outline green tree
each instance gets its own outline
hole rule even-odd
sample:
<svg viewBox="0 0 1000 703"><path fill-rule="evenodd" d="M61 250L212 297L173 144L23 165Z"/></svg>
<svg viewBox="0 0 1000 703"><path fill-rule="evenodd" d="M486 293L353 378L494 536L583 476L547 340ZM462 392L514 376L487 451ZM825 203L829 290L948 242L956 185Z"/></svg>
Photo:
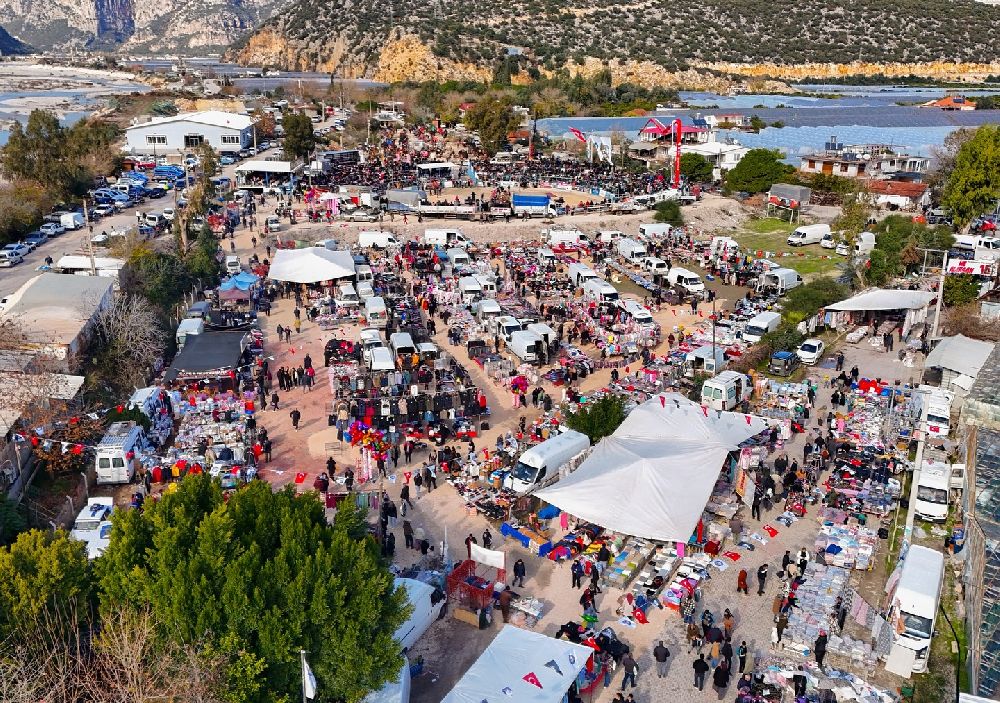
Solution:
<svg viewBox="0 0 1000 703"><path fill-rule="evenodd" d="M894 277L900 276L916 269L923 261L923 255L919 249L949 250L954 244L954 236L949 229L915 222L909 216L893 215L884 219L871 228L876 235L875 247L869 256L869 261L864 268L858 270L858 275L866 285L882 285Z"/></svg>
<svg viewBox="0 0 1000 703"><path fill-rule="evenodd" d="M661 223L666 223L675 226L682 226L684 223L683 216L679 202L676 200L665 200L658 203L655 207L654 221Z"/></svg>
<svg viewBox="0 0 1000 703"><path fill-rule="evenodd" d="M766 128L768 123L759 116L755 114L751 116L750 122L750 126L753 130L758 132Z"/></svg>
<svg viewBox="0 0 1000 703"><path fill-rule="evenodd" d="M687 179L689 183L709 183L714 180L713 171L713 167L707 158L699 154L682 152L680 162L680 169L683 176Z"/></svg>
<svg viewBox="0 0 1000 703"><path fill-rule="evenodd" d="M588 436L592 444L596 444L602 438L610 435L619 427L626 417L624 397L616 395L606 395L595 401L584 404L575 412L568 415L566 421L567 426Z"/></svg>
<svg viewBox="0 0 1000 703"><path fill-rule="evenodd" d="M27 523L24 517L21 513L17 504L5 495L0 494L0 547L8 546L16 540L17 536L27 529Z"/></svg>
<svg viewBox="0 0 1000 703"><path fill-rule="evenodd" d="M982 95L975 98L975 110L993 110L1000 109L1000 99L994 95Z"/></svg>
<svg viewBox="0 0 1000 703"><path fill-rule="evenodd" d="M182 645L198 645L226 653L243 653L228 670L228 677L247 693L246 701L275 701L298 696L300 681L298 649L310 651L310 662L319 682L318 701L356 701L396 676L401 660L393 634L406 615L405 593L398 591L373 539L358 534L357 527L363 520L353 503L344 503L333 527L327 526L323 508L314 495L299 496L291 488L275 493L265 482L255 482L224 499L220 486L209 475L203 474L186 477L177 490L139 513L131 511L115 516L110 547L97 565L102 615L150 607L167 637Z"/></svg>
<svg viewBox="0 0 1000 703"><path fill-rule="evenodd" d="M286 113L283 118L284 138L283 148L286 158L291 160L298 159L305 160L311 153L315 146L315 139L312 122L308 116L302 113Z"/></svg>
<svg viewBox="0 0 1000 703"><path fill-rule="evenodd" d="M960 147L956 155L954 167L944 187L942 204L950 210L957 225L963 226L976 217L993 208L1000 197L1000 125L983 125L977 129L974 135Z"/></svg>
<svg viewBox="0 0 1000 703"><path fill-rule="evenodd" d="M789 290L786 294L782 306L783 315L786 321L792 324L796 324L816 314L821 308L844 299L848 296L849 292L847 288L830 277L821 277Z"/></svg>
<svg viewBox="0 0 1000 703"><path fill-rule="evenodd" d="M975 277L968 275L946 275L944 283L943 302L946 306L951 307L965 305L977 300L979 296L980 284Z"/></svg>
<svg viewBox="0 0 1000 703"><path fill-rule="evenodd" d="M26 636L38 626L41 618L73 604L80 606L77 612L83 614L91 596L91 582L85 543L71 539L64 531L30 530L19 535L10 548L0 548L0 642L14 636Z"/></svg>
<svg viewBox="0 0 1000 703"><path fill-rule="evenodd" d="M491 153L496 153L508 145L508 134L519 126L519 118L513 111L513 102L509 96L493 94L482 98L466 112L464 122L471 129L477 131L484 147Z"/></svg>
<svg viewBox="0 0 1000 703"><path fill-rule="evenodd" d="M744 191L752 194L767 191L772 185L793 172L794 168L781 161L782 155L780 151L759 148L748 151L735 167L728 172L725 177L727 189L731 191Z"/></svg>

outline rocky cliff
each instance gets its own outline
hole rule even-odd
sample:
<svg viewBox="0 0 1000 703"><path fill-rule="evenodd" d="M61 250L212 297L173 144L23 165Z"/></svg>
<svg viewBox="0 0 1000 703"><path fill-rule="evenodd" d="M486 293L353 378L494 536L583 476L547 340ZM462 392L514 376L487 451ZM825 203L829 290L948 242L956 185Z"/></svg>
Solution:
<svg viewBox="0 0 1000 703"><path fill-rule="evenodd" d="M125 49L132 52L169 53L184 53L223 49L270 17L278 0L160 0L153 2L130 0L0 0L0 17L9 31L18 38L41 50L70 48Z"/></svg>
<svg viewBox="0 0 1000 703"><path fill-rule="evenodd" d="M347 0L335 5L322 0L294 0L228 54L246 64L328 71L344 76L394 80L479 79L492 75L502 61L517 71L536 75L560 70L589 71L594 66L610 67L618 80L660 85L690 85L718 83L721 71L761 78L787 78L785 67L815 67L839 76L845 66L870 75L883 66L929 66L947 62L957 70L964 65L992 63L995 55L989 39L1000 24L1000 8L966 0L818 0L806 4L796 0L705 0L691 7L676 7L652 0L612 0L596 5L569 5L551 0L533 0L513 6L489 0L436 0L431 3L395 3L391 0Z"/></svg>

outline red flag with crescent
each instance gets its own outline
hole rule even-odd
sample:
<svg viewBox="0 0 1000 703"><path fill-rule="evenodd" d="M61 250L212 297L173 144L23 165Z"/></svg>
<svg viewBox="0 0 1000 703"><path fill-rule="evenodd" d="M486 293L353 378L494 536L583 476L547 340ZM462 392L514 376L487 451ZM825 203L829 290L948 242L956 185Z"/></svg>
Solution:
<svg viewBox="0 0 1000 703"><path fill-rule="evenodd" d="M582 142L586 142L586 136L579 130L574 127L569 128L569 132L575 136L578 140Z"/></svg>

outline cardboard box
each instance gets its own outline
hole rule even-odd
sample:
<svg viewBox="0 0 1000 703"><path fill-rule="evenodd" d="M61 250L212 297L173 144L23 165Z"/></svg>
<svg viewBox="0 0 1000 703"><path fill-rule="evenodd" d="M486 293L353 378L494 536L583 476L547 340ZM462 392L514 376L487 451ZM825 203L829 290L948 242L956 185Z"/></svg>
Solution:
<svg viewBox="0 0 1000 703"><path fill-rule="evenodd" d="M468 610L468 609L456 606L451 609L452 615L456 619L471 625L478 629L479 627L479 614L475 611Z"/></svg>

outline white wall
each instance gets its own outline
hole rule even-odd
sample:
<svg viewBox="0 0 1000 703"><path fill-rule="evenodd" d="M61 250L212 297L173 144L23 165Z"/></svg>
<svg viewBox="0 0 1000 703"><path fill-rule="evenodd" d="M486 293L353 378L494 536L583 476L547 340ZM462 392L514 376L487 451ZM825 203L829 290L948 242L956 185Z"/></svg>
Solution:
<svg viewBox="0 0 1000 703"><path fill-rule="evenodd" d="M241 131L232 127L215 126L193 122L178 121L161 124L137 125L126 130L126 138L133 154L158 154L176 153L180 150L188 153L194 148L185 146L185 135L201 135L206 143L217 151L238 151L252 144L252 135L251 128ZM147 143L147 135L164 136L167 143L154 145ZM222 139L223 135L240 139L238 143L223 143Z"/></svg>

